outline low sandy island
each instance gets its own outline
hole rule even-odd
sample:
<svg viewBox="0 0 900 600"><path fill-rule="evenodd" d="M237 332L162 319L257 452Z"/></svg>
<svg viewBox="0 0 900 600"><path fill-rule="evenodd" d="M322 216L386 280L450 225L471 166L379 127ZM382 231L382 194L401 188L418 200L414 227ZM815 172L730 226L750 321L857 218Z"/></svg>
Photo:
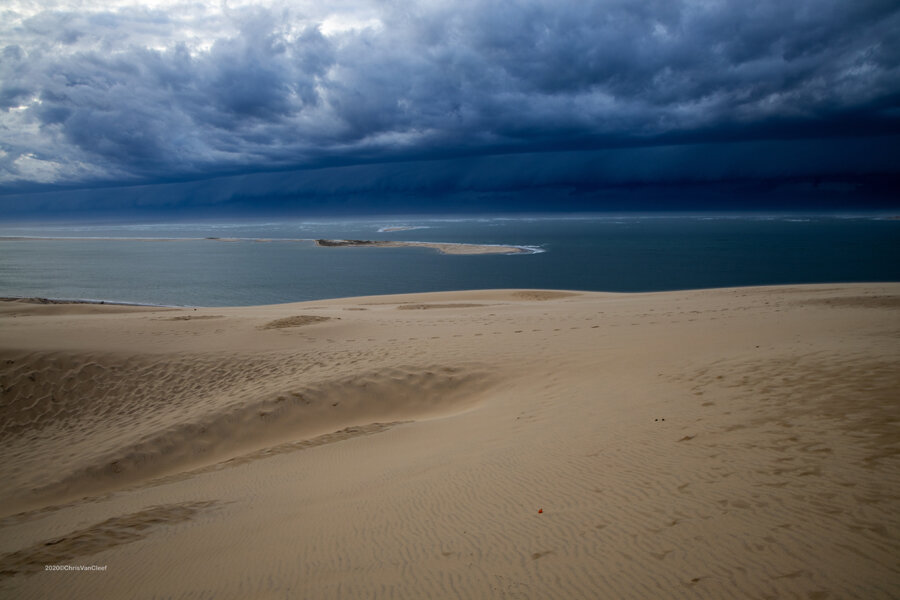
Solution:
<svg viewBox="0 0 900 600"><path fill-rule="evenodd" d="M322 247L376 247L387 248L410 247L419 247L435 249L444 254L462 254L466 255L477 254L505 254L534 253L533 249L519 246L470 244L462 243L444 243L405 241L369 240L345 240L315 239L316 245Z"/></svg>
<svg viewBox="0 0 900 600"><path fill-rule="evenodd" d="M900 283L721 289L641 294L501 290L355 298L261 307L186 309L0 301L0 598L862 598L897 598L900 579Z"/></svg>

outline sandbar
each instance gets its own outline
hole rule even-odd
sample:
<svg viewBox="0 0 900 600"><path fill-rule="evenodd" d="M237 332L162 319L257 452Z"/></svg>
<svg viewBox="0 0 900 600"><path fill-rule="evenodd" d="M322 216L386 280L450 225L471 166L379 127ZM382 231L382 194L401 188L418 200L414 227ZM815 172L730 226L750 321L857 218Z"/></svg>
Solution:
<svg viewBox="0 0 900 600"><path fill-rule="evenodd" d="M368 247L385 248L418 247L434 249L443 254L465 255L482 254L508 254L533 253L535 250L520 246L455 243L444 243L409 241L367 240L345 240L315 239L316 245L322 247Z"/></svg>

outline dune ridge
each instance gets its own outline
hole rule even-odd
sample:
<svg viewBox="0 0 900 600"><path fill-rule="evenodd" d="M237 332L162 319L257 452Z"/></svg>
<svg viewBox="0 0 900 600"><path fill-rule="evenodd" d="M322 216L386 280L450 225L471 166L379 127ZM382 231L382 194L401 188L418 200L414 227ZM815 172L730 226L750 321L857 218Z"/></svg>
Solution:
<svg viewBox="0 0 900 600"><path fill-rule="evenodd" d="M195 360L191 357L147 362L138 357L91 355L79 359L35 354L5 360L11 371L3 377L4 397L0 441L9 444L7 455L18 467L8 475L11 484L0 498L5 513L49 499L67 499L104 491L231 458L300 437L305 439L350 426L365 425L387 419L423 418L467 408L489 384L488 374L473 367L395 367L332 379L309 374L300 381L290 361L249 362L242 359ZM40 467L47 461L56 468ZM26 476L41 472L40 479ZM44 451L35 455L39 443Z"/></svg>
<svg viewBox="0 0 900 600"><path fill-rule="evenodd" d="M0 478L0 595L19 598L172 597L342 597L893 598L900 587L900 404L895 391L900 388L900 283L721 289L643 294L617 294L551 290L486 290L341 299L274 306L204 309L48 305L0 303ZM109 566L103 573L43 572L47 562Z"/></svg>

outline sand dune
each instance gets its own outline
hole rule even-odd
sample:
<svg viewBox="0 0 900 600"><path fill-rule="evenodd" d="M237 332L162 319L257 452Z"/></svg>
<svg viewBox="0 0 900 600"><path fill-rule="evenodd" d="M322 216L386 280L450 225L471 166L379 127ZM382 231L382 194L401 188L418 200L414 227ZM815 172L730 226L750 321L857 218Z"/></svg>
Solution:
<svg viewBox="0 0 900 600"><path fill-rule="evenodd" d="M535 290L494 290L356 298L248 308L188 309L0 302L0 596L17 598L474 597L523 598L893 598L900 587L900 401L900 284L834 284L636 294L612 294ZM45 570L45 565L102 566L94 571Z"/></svg>

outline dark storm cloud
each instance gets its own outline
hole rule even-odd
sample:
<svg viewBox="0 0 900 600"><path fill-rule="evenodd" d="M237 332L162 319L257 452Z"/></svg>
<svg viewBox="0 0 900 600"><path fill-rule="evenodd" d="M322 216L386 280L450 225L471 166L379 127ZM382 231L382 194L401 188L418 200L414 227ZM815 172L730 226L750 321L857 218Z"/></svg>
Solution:
<svg viewBox="0 0 900 600"><path fill-rule="evenodd" d="M35 183L80 184L202 178L235 173L445 158L422 167L367 167L365 181L376 186L438 187L524 185L531 181L563 183L755 177L842 172L898 171L895 137L853 143L860 157L845 163L842 138L900 133L900 12L895 2L876 0L719 1L611 0L592 2L499 2L361 4L371 18L362 25L329 30L318 16L281 6L218 10L194 5L168 11L138 8L88 12L43 11L20 19L0 32L7 41L0 56L0 180L9 192ZM266 176L267 182L319 193L332 170L320 175ZM715 144L738 144L766 141L767 152L737 152ZM472 159L470 172L460 167L470 157L520 152L518 159ZM820 139L822 144L802 143L802 155L788 141ZM741 160L723 165L722 155Z"/></svg>
<svg viewBox="0 0 900 600"><path fill-rule="evenodd" d="M498 212L624 210L693 210L812 209L845 210L896 209L896 190L900 185L900 160L893 150L900 146L900 136L884 136L869 140L864 138L745 142L482 156L429 161L412 161L227 176L184 182L0 196L0 214L21 218L44 216L49 213L110 215L127 210L126 215L169 213L186 217L237 214L351 213L412 214L451 212ZM839 175L842 170L859 173L871 171L896 175L864 176ZM753 159L759 156L769 157L766 165ZM821 176L823 169L836 175Z"/></svg>

